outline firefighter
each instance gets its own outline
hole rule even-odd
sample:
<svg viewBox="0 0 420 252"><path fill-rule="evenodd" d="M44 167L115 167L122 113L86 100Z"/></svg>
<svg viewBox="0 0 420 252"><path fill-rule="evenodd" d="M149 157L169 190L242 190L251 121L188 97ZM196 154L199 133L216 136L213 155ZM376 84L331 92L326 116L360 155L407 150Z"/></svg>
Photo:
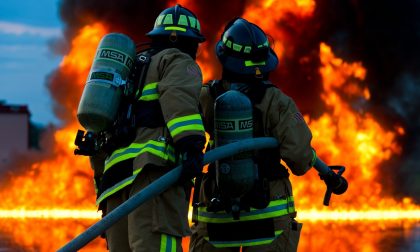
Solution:
<svg viewBox="0 0 420 252"><path fill-rule="evenodd" d="M161 12L156 19L153 29L146 34L151 40L150 48L138 55L138 61L150 56L146 74L137 79L139 83L133 111L135 120L135 134L133 142L105 154L99 154L91 158L91 164L96 172L98 192L97 203L105 214L110 212L138 192L166 173L178 164L182 164L183 169L178 183L160 195L137 208L106 231L105 235L109 251L182 251L181 241L182 237L192 234L188 223L189 195L191 180L198 174L202 174L203 150L205 142L205 133L199 109L199 96L202 83L202 73L195 60L199 43L206 41L200 31L200 24L196 16L189 10L178 4Z"/></svg>
<svg viewBox="0 0 420 252"><path fill-rule="evenodd" d="M278 58L270 46L267 36L260 27L242 18L236 18L227 24L216 47L216 54L222 66L222 80L211 81L202 87L200 98L205 128L211 137L208 145L212 145L215 136L214 131L215 100L230 89L238 90L247 96L252 104L253 112L253 137L260 137L267 136L276 138L280 143L279 147L274 149L265 149L254 154L254 159L258 169L258 182L253 190L248 193L248 199L243 200L249 206L243 205L237 220L225 210L223 201L220 208L212 203L219 202L218 193L218 187L214 165L210 165L208 172L203 175L198 200L195 200L193 233L190 244L190 251L240 251L241 246L243 251L296 251L300 235L302 224L295 220L296 214L292 189L288 169L279 162L282 158L293 174L299 176L303 175L313 166L316 159L316 154L311 145L312 134L294 101L269 81L269 73L273 71L278 64Z"/></svg>

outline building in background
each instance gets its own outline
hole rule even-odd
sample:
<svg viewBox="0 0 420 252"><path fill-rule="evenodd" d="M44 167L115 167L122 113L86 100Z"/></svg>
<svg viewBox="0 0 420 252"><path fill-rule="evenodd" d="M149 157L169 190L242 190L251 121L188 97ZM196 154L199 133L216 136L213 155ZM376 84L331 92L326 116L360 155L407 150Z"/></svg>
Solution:
<svg viewBox="0 0 420 252"><path fill-rule="evenodd" d="M30 113L26 105L7 105L4 101L0 101L0 168L4 167L11 161L10 157L15 153L24 152L28 150L30 146L29 141L30 123L29 119L30 117Z"/></svg>

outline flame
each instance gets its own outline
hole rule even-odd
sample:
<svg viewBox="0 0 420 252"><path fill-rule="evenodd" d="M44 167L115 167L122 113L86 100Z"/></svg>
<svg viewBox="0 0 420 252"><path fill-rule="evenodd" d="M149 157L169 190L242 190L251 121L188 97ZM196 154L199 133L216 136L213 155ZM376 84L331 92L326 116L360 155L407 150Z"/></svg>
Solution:
<svg viewBox="0 0 420 252"><path fill-rule="evenodd" d="M288 0L284 1L268 0L247 5L243 17L249 21L258 25L271 36L274 38L274 50L279 58L282 58L286 52L285 46L287 43L287 50L290 54L294 51L293 44L287 34L280 29L277 28L278 24L286 19L290 15L292 15L304 19L312 16L315 8L315 0Z"/></svg>
<svg viewBox="0 0 420 252"><path fill-rule="evenodd" d="M410 199L399 203L394 199L384 196L380 182L380 165L385 161L390 159L394 155L401 154L401 148L396 141L396 137L404 132L403 127L396 127L393 131L387 130L369 113L362 111L356 111L343 97L366 100L370 97L366 88L361 88L367 71L360 62L347 63L334 55L330 47L323 42L320 46L320 57L322 65L320 70L324 90L321 96L327 107L326 111L320 118L312 118L305 116L313 133L314 138L313 144L320 157L328 164L343 164L347 169L345 176L349 182L349 190L339 197L333 197L332 204L333 208L366 210L371 209L408 209L415 208ZM320 204L313 198L322 199L325 188L315 173L302 177L292 177L298 208L303 209L320 209ZM320 182L309 183L313 180Z"/></svg>
<svg viewBox="0 0 420 252"><path fill-rule="evenodd" d="M81 225L77 223L67 224L68 232L58 236L54 235L54 240L49 243L42 239L35 239L31 236L23 235L20 229L14 228L16 224L11 218L45 218L52 219L65 217L91 220L100 218L94 206L95 196L93 184L93 173L90 167L87 157L77 157L73 155L75 134L79 126L76 122L54 132L54 158L31 164L28 170L24 175L15 177L8 186L11 190L1 191L0 216L9 220L2 230L9 230L13 236L13 240L23 247L39 248L40 251L53 251L59 245L64 244L88 227L88 224ZM60 65L60 71L68 76L72 76L74 87L81 93L100 39L106 34L105 28L100 24L94 24L82 28L80 32L72 42L72 49L63 59ZM30 227L25 230L36 230L44 236L50 232L45 230L48 226L41 230L37 225L38 221L29 221L24 224ZM76 115L76 109L73 104L72 114ZM76 97L69 97L69 101L77 99ZM102 241L99 245L104 246Z"/></svg>

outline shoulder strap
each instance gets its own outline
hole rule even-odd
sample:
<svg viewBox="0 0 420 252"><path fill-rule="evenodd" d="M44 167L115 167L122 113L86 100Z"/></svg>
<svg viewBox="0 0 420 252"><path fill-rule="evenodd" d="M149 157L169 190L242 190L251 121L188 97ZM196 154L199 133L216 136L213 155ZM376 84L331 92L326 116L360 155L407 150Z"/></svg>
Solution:
<svg viewBox="0 0 420 252"><path fill-rule="evenodd" d="M208 84L208 85L210 89L210 94L214 100L219 96L227 91L223 88L222 81L220 80L211 80Z"/></svg>
<svg viewBox="0 0 420 252"><path fill-rule="evenodd" d="M134 97L136 101L140 96L145 84L145 80L152 56L158 52L154 49L149 49L147 50L142 52L137 55L136 60L134 75Z"/></svg>

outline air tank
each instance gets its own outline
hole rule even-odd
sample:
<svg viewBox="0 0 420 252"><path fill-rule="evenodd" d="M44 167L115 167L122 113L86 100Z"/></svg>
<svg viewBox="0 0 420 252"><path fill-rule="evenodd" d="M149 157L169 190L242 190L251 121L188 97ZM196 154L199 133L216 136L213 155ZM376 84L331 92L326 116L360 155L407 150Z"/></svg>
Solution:
<svg viewBox="0 0 420 252"><path fill-rule="evenodd" d="M216 147L224 145L253 137L253 113L252 104L248 97L240 92L235 90L229 90L218 97L215 101L214 113L215 131L215 143ZM257 178L257 168L253 161L251 152L246 152L216 162L216 178L217 184L222 194L226 197L239 200L240 197L244 195L252 189Z"/></svg>
<svg viewBox="0 0 420 252"><path fill-rule="evenodd" d="M97 48L95 56L78 106L77 117L80 123L86 130L94 132L100 132L106 130L112 125L116 118L119 105L124 93L124 88L133 68L136 51L136 47L131 38L124 34L118 33L109 33L102 38Z"/></svg>

